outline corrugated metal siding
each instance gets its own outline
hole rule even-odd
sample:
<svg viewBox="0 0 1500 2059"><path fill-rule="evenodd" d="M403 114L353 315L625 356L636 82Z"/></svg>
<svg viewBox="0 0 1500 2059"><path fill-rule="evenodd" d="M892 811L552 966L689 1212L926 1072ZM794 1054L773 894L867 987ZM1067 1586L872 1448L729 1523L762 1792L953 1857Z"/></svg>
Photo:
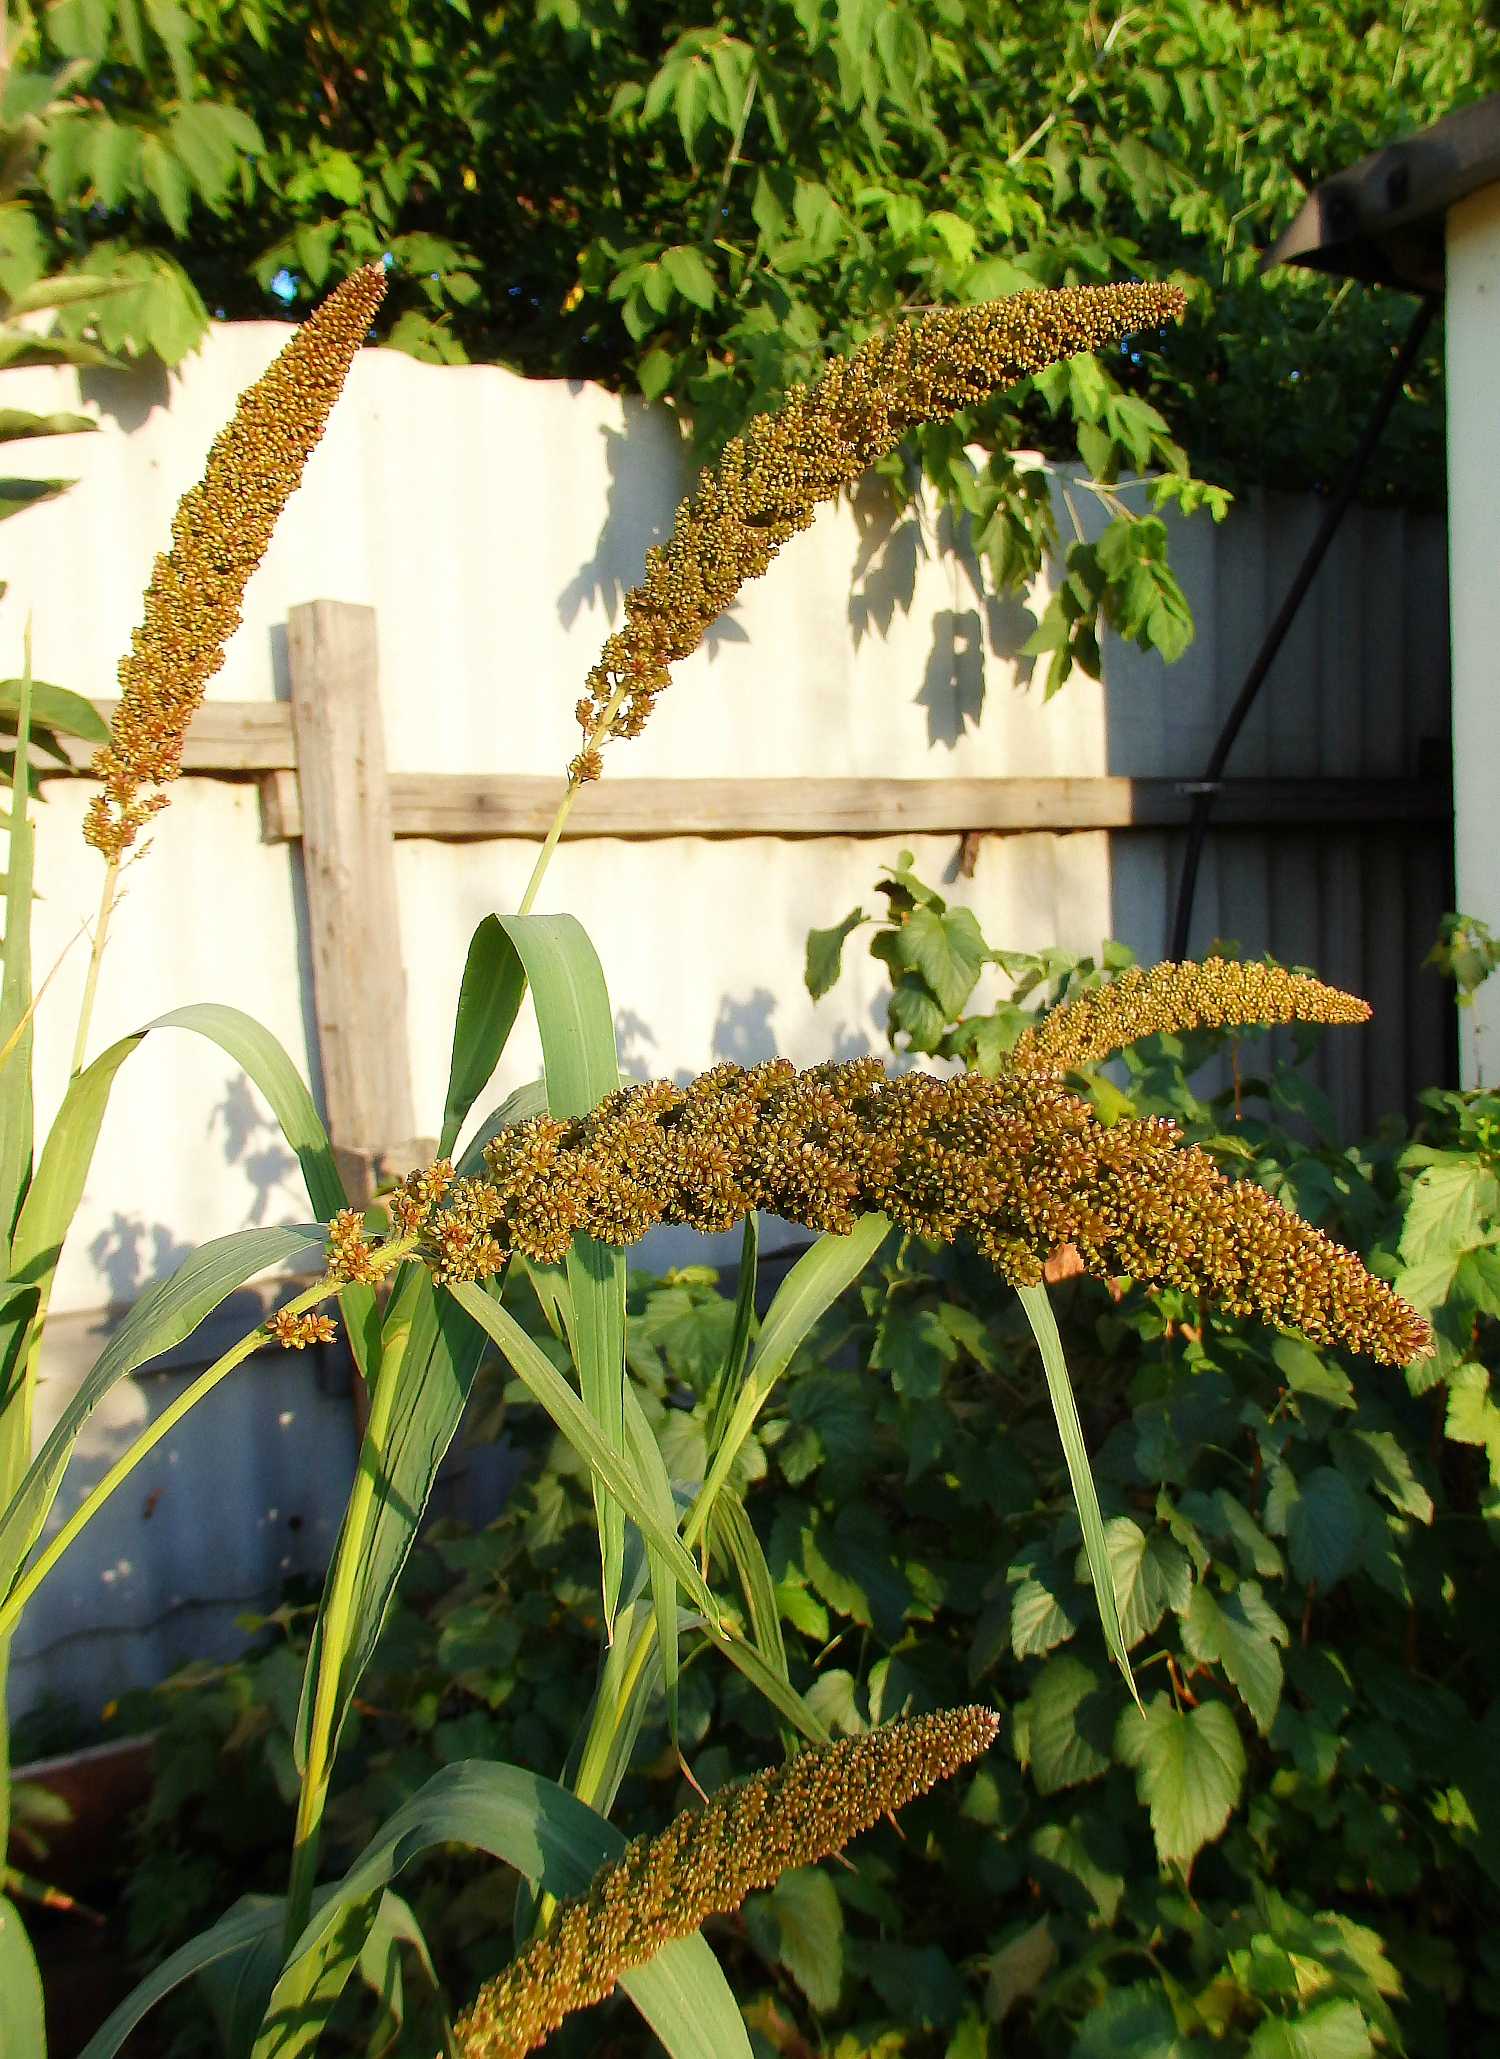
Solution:
<svg viewBox="0 0 1500 2059"><path fill-rule="evenodd" d="M1367 997L1375 1012L1368 1030L1327 1035L1312 1069L1332 1099L1345 1135L1375 1128L1384 1115L1411 1110L1417 1091L1450 1076L1453 1064L1452 1010L1436 974L1420 970L1442 913L1452 906L1452 843L1443 828L1298 831L1213 830L1203 857L1189 948L1199 954L1217 938L1235 938L1244 950L1314 967L1320 975ZM1445 526L1441 518L1356 509L1348 515L1234 748L1228 776L1431 777L1447 766L1450 737ZM1138 775L1197 776L1321 517L1318 505L1258 494L1235 507L1218 530L1175 524L1171 548L1193 603L1199 633L1187 655L1171 669L1113 642L1105 664L1109 770ZM1113 839L1111 883L1113 931L1150 962L1169 946L1185 837L1141 832Z"/></svg>
<svg viewBox="0 0 1500 2059"><path fill-rule="evenodd" d="M247 595L214 699L286 699L286 609L318 596L375 606L383 708L392 770L553 773L576 748L572 703L651 541L665 534L687 479L670 418L600 391L366 352ZM820 518L685 665L641 740L611 753L615 775L1196 774L1317 515L1273 500L1176 527L1172 549L1199 620L1198 643L1172 672L1109 639L1103 687L1078 678L1045 706L1017 652L1032 624L1020 606L984 595L929 522L888 526L870 492ZM148 1517L146 1471L43 1589L18 1641L11 1704L161 1675L182 1652L223 1650L237 1610L325 1556L353 1460L346 1402L319 1393L309 1365L295 1359L240 1372L163 1447L166 1490ZM573 909L594 936L610 985L627 1073L673 1075L780 1050L801 1063L883 1047L883 973L854 942L843 982L815 1011L801 983L805 933L863 902L900 841L564 844L542 904ZM254 323L217 331L179 378L34 370L6 375L12 404L94 412L102 433L11 451L16 462L78 477L73 491L4 525L0 664L16 672L26 610L33 612L37 676L107 695L157 549L236 393L268 363L286 332ZM1377 1002L1376 1028L1331 1041L1326 1076L1346 1123L1365 1122L1438 1072L1444 1040L1440 990L1407 980L1446 902L1441 841L1308 834L1213 838L1194 931L1314 964ZM120 1074L54 1299L86 1331L85 1313L129 1298L192 1246L244 1224L306 1216L295 1164L242 1076L211 1047L175 1032L148 1039ZM318 1090L305 901L296 849L262 845L253 786L183 780L115 917L92 1048L188 1000L228 1000L268 1023ZM1441 523L1361 514L1345 530L1230 771L1412 772L1425 741L1446 736L1446 584ZM1094 833L986 838L965 897L996 944L1092 948L1111 930L1154 958L1170 921L1179 839ZM418 1127L437 1131L464 947L478 919L519 900L533 846L400 843L395 852ZM53 783L39 823L35 961L50 967L97 904L99 866L78 838L85 788ZM84 965L74 950L38 1010L38 1115L44 1127L62 1096ZM122 1389L120 1420L95 1418L59 1499L60 1517L169 1389L173 1375ZM535 1032L522 1025L481 1109L540 1068ZM500 1484L477 1458L444 1489L452 1506L482 1515ZM60 1334L44 1363L44 1416L88 1363ZM956 879L957 839L912 838L928 879ZM685 1258L687 1240L666 1235L650 1257Z"/></svg>

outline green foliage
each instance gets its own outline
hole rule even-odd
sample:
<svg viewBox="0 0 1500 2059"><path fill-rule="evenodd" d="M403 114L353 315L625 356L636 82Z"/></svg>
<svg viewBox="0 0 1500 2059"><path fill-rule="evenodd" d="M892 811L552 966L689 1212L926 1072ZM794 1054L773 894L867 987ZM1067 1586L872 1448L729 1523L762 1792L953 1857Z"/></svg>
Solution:
<svg viewBox="0 0 1500 2059"><path fill-rule="evenodd" d="M852 1870L826 1866L755 1901L715 1942L757 2038L790 2055L823 2039L846 2059L989 2049L1028 2055L1405 2051L1415 2058L1486 2047L1500 2006L1486 1938L1500 1911L1500 1815L1492 1773L1500 1683L1490 1634L1500 1537L1489 1451L1455 1438L1453 1409L1488 1383L1500 1329L1453 1278L1451 1368L1434 1387L1156 1294L1074 1278L1053 1289L1106 1520L1116 1599L1146 1709L1136 1712L1106 1657L1035 1341L1015 1301L963 1253L890 1243L820 1319L782 1371L742 1449L736 1489L773 1581L791 1682L832 1727L845 1730L981 1692L1008 1711L1008 1736L964 1779L851 1847ZM492 1360L475 1386L481 1434L506 1436L523 1466L501 1519L474 1537L440 1524L414 1550L347 1735L328 1822L346 1850L447 1759L481 1753L544 1770L559 1763L585 1719L599 1628L598 1559L587 1472L504 1364ZM261 1657L162 1691L161 1781L134 1878L137 1944L154 1955L270 1858L289 1788L284 1679L295 1679L301 1618L271 1624ZM1450 1242L1488 1234L1485 1212L1432 1226L1421 1186L1433 1157L1471 1151L1493 1111L1482 1097L1432 1096L1423 1134L1332 1150L1288 1135L1265 1091L1242 1087L1241 1116L1195 1098L1189 1071L1215 1040L1160 1039L1129 1053L1134 1105L1174 1108L1209 1148L1280 1192L1324 1193L1323 1222L1392 1271L1407 1228ZM629 1282L630 1381L674 1482L699 1478L733 1305L696 1271ZM447 1857L407 1885L442 1984L459 1997L498 1963L515 1876ZM774 1716L734 1674L689 1661L680 1680L679 1740L705 1789L774 1751ZM613 1812L629 1831L657 1828L685 1797L659 1688L648 1697ZM543 1350L553 1332L525 1279L507 1285L505 1306ZM187 1868L199 1886L175 1919L169 1883ZM633 2050L619 2012L588 2035ZM349 1996L340 2019L351 2036L373 2005ZM205 2037L181 2015L181 2052ZM391 2049L419 2051L420 2024Z"/></svg>
<svg viewBox="0 0 1500 2059"><path fill-rule="evenodd" d="M1003 592L1035 574L1053 545L1056 461L1073 462L1106 518L1101 535L1074 488L1062 494L1064 577L1027 649L1046 658L1049 692L1077 665L1097 675L1100 622L1172 659L1192 632L1158 510L1203 505L1259 482L1294 491L1324 486L1355 438L1405 312L1402 298L1293 273L1260 277L1259 256L1314 179L1500 84L1500 40L1463 0L1364 9L1156 4L1103 17L1085 0L994 7L975 0L774 0L646 8L624 0L550 0L509 8L417 0L196 0L182 9L69 2L22 38L31 80L59 61L87 86L35 120L34 174L9 236L24 283L66 259L131 287L77 318L104 345L177 355L195 339L205 307L233 318L298 308L356 265L388 254L399 280L383 325L388 341L434 363L496 359L538 376L590 377L670 402L706 457L749 418L905 306L1134 273L1181 278L1194 295L1185 330L1051 369L970 418L926 432L885 469L893 510L908 525L920 475L950 513L972 584ZM1441 364L1430 347L1367 476L1372 497L1433 505L1443 498Z"/></svg>

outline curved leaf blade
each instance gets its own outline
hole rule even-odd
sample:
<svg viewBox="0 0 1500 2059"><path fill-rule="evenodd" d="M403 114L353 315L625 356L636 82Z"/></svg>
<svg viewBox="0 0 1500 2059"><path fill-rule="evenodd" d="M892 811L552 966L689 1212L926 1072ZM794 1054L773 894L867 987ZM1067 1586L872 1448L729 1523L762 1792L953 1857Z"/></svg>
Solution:
<svg viewBox="0 0 1500 2059"><path fill-rule="evenodd" d="M1081 1525L1085 1549L1106 1642L1137 1705L1141 1707L1129 1660L1115 1592L1112 1560L1056 1322L1044 1284L1016 1288L1039 1348Z"/></svg>
<svg viewBox="0 0 1500 2059"><path fill-rule="evenodd" d="M377 1472L375 1497L339 1670L338 1693L330 1736L334 1749L356 1688L374 1652L397 1583L412 1548L438 1470L455 1436L488 1340L484 1333L422 1269L416 1275L410 1334L397 1374L398 1387L387 1432L384 1462ZM315 1689L322 1658L326 1604L342 1546L341 1527L308 1655L294 1741L294 1761L303 1769Z"/></svg>
<svg viewBox="0 0 1500 2059"><path fill-rule="evenodd" d="M526 972L515 946L498 917L491 914L478 925L469 943L456 1012L450 1070L438 1155L448 1158L474 1100L492 1075L507 1042L526 990Z"/></svg>
<svg viewBox="0 0 1500 2059"><path fill-rule="evenodd" d="M678 1534L659 1521L625 1456L607 1446L598 1428L569 1385L502 1304L492 1300L473 1283L455 1283L447 1290L496 1342L519 1377L581 1455L588 1460L640 1530L646 1543L662 1551L698 1609L715 1622L718 1608Z"/></svg>
<svg viewBox="0 0 1500 2059"><path fill-rule="evenodd" d="M543 1049L549 1111L559 1117L586 1115L619 1086L613 1017L602 969L584 927L569 915L500 917L499 921L521 961L532 992ZM583 1402L612 1451L625 1452L625 1254L581 1233L571 1240L566 1267L576 1318L574 1346ZM623 1513L597 1479L594 1494L601 1546L604 1616L611 1623L618 1600L624 1553Z"/></svg>
<svg viewBox="0 0 1500 2059"><path fill-rule="evenodd" d="M873 1212L861 1218L848 1235L823 1234L789 1271L766 1314L742 1385L727 1416L717 1449L712 1449L709 1471L684 1527L684 1539L691 1547L702 1533L720 1490L768 1395L815 1322L874 1257L892 1227L885 1215Z"/></svg>
<svg viewBox="0 0 1500 2059"><path fill-rule="evenodd" d="M303 1224L240 1231L199 1248L175 1273L146 1290L131 1308L54 1427L0 1520L0 1579L8 1591L37 1538L78 1435L89 1416L115 1384L164 1351L184 1341L222 1301L262 1270L287 1260L323 1239L323 1226Z"/></svg>

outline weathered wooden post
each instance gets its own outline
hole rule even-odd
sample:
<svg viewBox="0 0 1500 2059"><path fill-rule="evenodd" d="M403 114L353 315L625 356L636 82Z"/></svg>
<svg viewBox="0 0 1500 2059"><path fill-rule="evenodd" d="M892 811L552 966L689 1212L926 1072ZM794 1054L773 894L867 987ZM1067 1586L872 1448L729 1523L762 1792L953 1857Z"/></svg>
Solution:
<svg viewBox="0 0 1500 2059"><path fill-rule="evenodd" d="M436 1144L416 1138L394 862L391 802L378 685L375 610L321 599L293 608L288 613L288 655L317 1029L329 1135L351 1202L361 1206L382 1174L401 1173L431 1154Z"/></svg>

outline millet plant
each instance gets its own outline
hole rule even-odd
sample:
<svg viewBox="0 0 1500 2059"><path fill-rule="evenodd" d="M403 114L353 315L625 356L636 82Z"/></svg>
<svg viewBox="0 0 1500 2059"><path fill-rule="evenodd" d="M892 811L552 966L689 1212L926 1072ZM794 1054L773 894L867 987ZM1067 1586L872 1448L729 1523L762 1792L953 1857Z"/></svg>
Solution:
<svg viewBox="0 0 1500 2059"><path fill-rule="evenodd" d="M454 2047L475 2059L526 2052L568 2013L622 1985L675 2059L748 2058L748 2032L698 1924L794 1867L829 1853L988 1747L997 1719L980 1707L903 1720L837 1743L790 1681L764 1554L734 1513L732 1467L772 1388L810 1328L897 1228L931 1240L966 1242L1016 1287L1042 1352L1109 1647L1130 1682L1104 1531L1042 1273L1061 1244L1094 1273L1171 1283L1275 1323L1403 1363L1428 1347L1426 1325L1385 1282L1253 1186L1229 1184L1163 1120L1104 1121L1063 1079L1068 1064L1139 1034L1141 1022L1351 1020L1362 1006L1308 978L1184 966L1090 997L1020 1040L994 1075L885 1077L878 1065L719 1067L687 1085L620 1088L609 998L590 942L571 916L530 912L567 811L612 738L638 734L678 660L786 541L917 425L946 419L1013 379L1180 313L1181 295L1150 284L1041 293L933 312L882 331L729 444L648 563L577 705L583 741L519 914L481 922L464 966L438 1157L391 1194L386 1228L351 1210L309 1093L281 1048L251 1019L224 1007L179 1010L85 1063L91 1005L121 864L178 772L183 734L237 621L241 594L326 419L384 288L375 266L340 286L241 402L178 514L121 674L122 695L85 833L107 863L72 1083L39 1158L32 1152L27 937L31 882L23 684L10 823L0 1102L8 1286L4 1287L0 1640L78 1530L185 1412L256 1349L328 1337L336 1298L370 1399L368 1425L307 1660L293 1749L301 1786L286 1895L246 1898L154 1972L92 2038L85 2059L108 2059L157 1997L209 1968L232 1993L231 2052L262 2059L309 2049L356 1969L374 1981L415 1925L391 1882L431 1846L456 1840L509 1862L526 1878L514 1959L452 2029ZM488 1760L447 1765L389 1820L339 1882L317 1882L322 1825L339 1737L483 1354L493 1342L590 1469L600 1549L601 1651L597 1689L560 1783ZM117 1070L148 1032L171 1026L212 1036L261 1088L302 1164L315 1221L217 1239L142 1296L34 1458L29 1419L49 1289ZM744 1227L740 1291L700 1481L675 1482L625 1372L626 1245L655 1221ZM661 1690L674 1743L683 1642L712 1646L766 1696L795 1755L627 1850L607 1819L649 1700ZM81 1426L111 1386L191 1330L237 1286L313 1244L326 1254L320 1276L188 1385L39 1550L44 1522ZM546 1075L498 1108L455 1162L458 1137L531 989ZM0 2003L17 2051L41 2053L41 1995L18 1918L0 1905ZM757 1209L820 1232L778 1291L752 1345ZM514 1266L526 1268L576 1374L576 1385L513 1317L500 1292ZM728 1536L736 1590L714 1591L710 1544Z"/></svg>

